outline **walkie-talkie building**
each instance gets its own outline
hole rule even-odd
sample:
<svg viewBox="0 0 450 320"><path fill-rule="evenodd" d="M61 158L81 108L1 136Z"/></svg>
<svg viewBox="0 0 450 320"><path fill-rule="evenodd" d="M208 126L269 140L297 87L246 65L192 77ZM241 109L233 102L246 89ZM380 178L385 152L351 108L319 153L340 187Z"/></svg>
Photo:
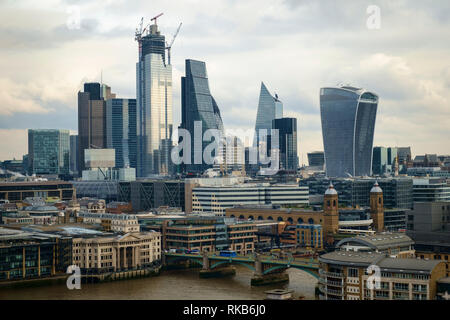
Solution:
<svg viewBox="0 0 450 320"><path fill-rule="evenodd" d="M342 86L340 87L331 87L321 88L320 93L320 106L323 140L325 155L326 176L331 177L366 176L371 175L372 161L372 152L374 132L378 100L378 96L361 88L357 88L349 86Z"/></svg>

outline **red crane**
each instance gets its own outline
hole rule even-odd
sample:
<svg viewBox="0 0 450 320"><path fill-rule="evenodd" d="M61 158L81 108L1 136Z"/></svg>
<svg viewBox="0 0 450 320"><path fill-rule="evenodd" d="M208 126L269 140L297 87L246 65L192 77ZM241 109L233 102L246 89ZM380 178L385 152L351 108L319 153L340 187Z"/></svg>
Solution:
<svg viewBox="0 0 450 320"><path fill-rule="evenodd" d="M154 22L156 26L157 22L157 18L158 18L164 14L162 13L160 13L160 14L152 18L151 21L155 20L154 21L156 22Z"/></svg>

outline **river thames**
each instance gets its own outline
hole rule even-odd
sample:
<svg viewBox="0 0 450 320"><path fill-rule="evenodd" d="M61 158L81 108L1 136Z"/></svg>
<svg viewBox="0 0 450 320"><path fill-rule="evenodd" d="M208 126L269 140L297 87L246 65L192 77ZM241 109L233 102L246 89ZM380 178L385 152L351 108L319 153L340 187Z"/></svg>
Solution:
<svg viewBox="0 0 450 320"><path fill-rule="evenodd" d="M279 288L288 288L293 290L294 297L302 296L306 299L314 299L314 292L317 281L314 277L302 271L295 269L286 270L291 280L286 284L278 284L259 287L251 287L250 282L252 271L240 266L236 266L236 275L231 277L203 279L199 277L198 270L193 269L162 271L159 276L92 284L82 284L81 290L68 290L65 284L58 284L35 287L13 288L0 288L0 299L43 299L47 300L64 299L68 300L75 299L82 299L91 300L95 299L104 300L113 299L156 300L257 300L266 298L264 291Z"/></svg>

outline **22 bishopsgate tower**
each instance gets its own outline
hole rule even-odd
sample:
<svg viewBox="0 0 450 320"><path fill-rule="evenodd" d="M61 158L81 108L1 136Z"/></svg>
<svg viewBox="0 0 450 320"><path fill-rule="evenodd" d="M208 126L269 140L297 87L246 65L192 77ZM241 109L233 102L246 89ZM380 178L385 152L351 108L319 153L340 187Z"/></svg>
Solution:
<svg viewBox="0 0 450 320"><path fill-rule="evenodd" d="M366 176L371 175L372 151L375 123L378 101L378 96L361 88L356 88L349 86L342 86L340 87L331 87L321 88L320 93L320 108L325 156L326 176L331 177Z"/></svg>
<svg viewBox="0 0 450 320"><path fill-rule="evenodd" d="M136 32L136 39L139 44L139 60L136 66L136 83L137 99L136 103L137 115L137 176L144 177L155 174L166 175L170 173L170 157L172 130L172 68L169 61L166 61L165 50L166 48L165 37L159 33L155 18L155 23L147 27L144 31L140 30ZM145 30L148 30L144 36Z"/></svg>

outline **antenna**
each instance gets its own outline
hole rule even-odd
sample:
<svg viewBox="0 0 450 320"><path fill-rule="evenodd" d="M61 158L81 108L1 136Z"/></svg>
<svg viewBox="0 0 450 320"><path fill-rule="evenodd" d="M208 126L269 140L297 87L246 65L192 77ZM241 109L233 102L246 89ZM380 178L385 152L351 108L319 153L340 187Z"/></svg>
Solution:
<svg viewBox="0 0 450 320"><path fill-rule="evenodd" d="M170 66L171 62L171 58L170 51L173 44L179 32L182 25L182 23L181 22L177 29L169 45L166 40L166 48L168 51L168 63Z"/></svg>

